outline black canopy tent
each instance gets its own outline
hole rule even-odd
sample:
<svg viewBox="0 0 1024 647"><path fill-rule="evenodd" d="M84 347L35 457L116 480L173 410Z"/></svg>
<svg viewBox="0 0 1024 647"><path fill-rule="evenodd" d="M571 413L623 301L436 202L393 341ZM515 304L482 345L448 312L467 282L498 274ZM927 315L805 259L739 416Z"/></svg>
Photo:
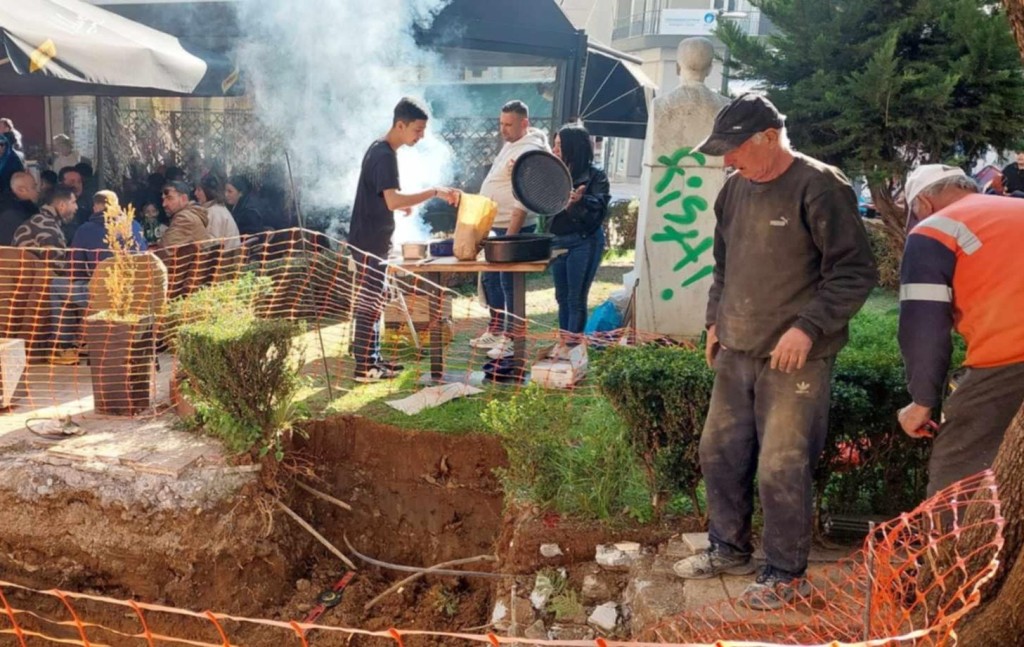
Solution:
<svg viewBox="0 0 1024 647"><path fill-rule="evenodd" d="M0 94L57 96L74 95L113 96L136 95L183 95L210 96L242 93L238 73L227 57L186 45L177 38L80 0L35 0L28 2L0 1Z"/></svg>

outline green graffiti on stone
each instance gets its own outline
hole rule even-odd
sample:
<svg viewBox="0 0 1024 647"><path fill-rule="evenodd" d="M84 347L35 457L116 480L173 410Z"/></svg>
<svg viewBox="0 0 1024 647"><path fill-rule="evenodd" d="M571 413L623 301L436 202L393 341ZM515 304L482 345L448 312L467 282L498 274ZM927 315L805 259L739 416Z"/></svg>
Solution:
<svg viewBox="0 0 1024 647"><path fill-rule="evenodd" d="M685 189L695 190L703 187L703 179L697 176L687 177L687 171L682 165L683 160L690 158L702 167L706 164L706 156L685 146L669 156L660 156L657 161L665 167L664 173L654 187L657 195L656 208L667 210L660 215L667 222L661 231L653 234L650 239L655 243L669 243L681 253L681 258L674 264L673 271L680 272L691 265L698 265L697 269L682 279L681 288L690 286L713 272L713 263L707 263L706 254L713 248L713 237L707 236L700 239L699 231L694 227L700 214L709 208L708 201L699 195L684 195ZM668 302L675 297L675 289L667 288L661 291L661 299ZM672 186L676 177L684 179L681 186Z"/></svg>

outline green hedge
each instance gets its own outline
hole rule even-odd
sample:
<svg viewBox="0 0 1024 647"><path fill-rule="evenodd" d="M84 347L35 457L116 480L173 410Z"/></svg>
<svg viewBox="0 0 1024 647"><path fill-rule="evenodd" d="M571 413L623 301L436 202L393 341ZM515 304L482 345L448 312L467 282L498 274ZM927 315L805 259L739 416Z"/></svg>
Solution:
<svg viewBox="0 0 1024 647"><path fill-rule="evenodd" d="M865 311L851 321L851 342L837 358L833 379L828 442L814 478L819 509L836 513L893 515L911 508L924 498L928 443L905 436L896 419L897 410L911 401L905 385L905 374L896 338L897 322L896 312ZM648 465L655 464L657 487L692 495L699 472L697 446L710 397L714 374L704 363L702 351L652 346L612 349L597 360L597 374L603 392L630 429L634 446ZM953 366L963 359L963 343L958 341Z"/></svg>
<svg viewBox="0 0 1024 647"><path fill-rule="evenodd" d="M259 319L244 313L230 312L224 315L184 325L178 331L177 357L187 378L187 392L207 431L223 440L231 451L244 452L257 448L261 454L272 452L280 458L283 450L281 436L295 416L293 402L300 385L296 370L297 351L294 340L304 329L300 323L283 319Z"/></svg>
<svg viewBox="0 0 1024 647"><path fill-rule="evenodd" d="M698 443L710 400L713 376L705 364L702 353L694 350L649 345L635 348L625 347L612 347L603 352L597 364L597 374L602 391L628 428L631 446L644 465L650 489L658 494L656 501L666 501L661 495L681 491L691 498L695 510L699 510L697 488L701 479L698 454Z"/></svg>

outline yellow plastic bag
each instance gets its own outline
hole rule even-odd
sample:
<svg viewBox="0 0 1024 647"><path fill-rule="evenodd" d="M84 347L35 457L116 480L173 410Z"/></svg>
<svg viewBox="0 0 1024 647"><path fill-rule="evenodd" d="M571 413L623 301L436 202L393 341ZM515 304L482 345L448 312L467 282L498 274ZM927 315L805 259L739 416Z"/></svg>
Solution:
<svg viewBox="0 0 1024 647"><path fill-rule="evenodd" d="M489 198L475 194L462 193L459 204L454 240L454 255L460 260L465 261L474 260L478 255L481 243L488 235L497 213L497 204Z"/></svg>

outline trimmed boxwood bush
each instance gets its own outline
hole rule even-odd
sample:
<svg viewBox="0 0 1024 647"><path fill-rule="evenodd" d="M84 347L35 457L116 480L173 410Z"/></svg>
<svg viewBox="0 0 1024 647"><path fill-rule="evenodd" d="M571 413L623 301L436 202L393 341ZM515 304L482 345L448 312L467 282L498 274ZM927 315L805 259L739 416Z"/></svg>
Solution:
<svg viewBox="0 0 1024 647"><path fill-rule="evenodd" d="M259 319L243 313L231 312L225 315L184 325L178 331L178 359L187 379L187 392L207 431L223 440L231 451L244 452L257 448L261 454L272 451L280 458L282 454L280 436L293 418L293 400L300 385L296 370L295 338L304 330L301 323L284 319Z"/></svg>
<svg viewBox="0 0 1024 647"><path fill-rule="evenodd" d="M635 348L611 347L603 353L597 365L598 377L602 391L629 429L631 445L645 466L650 488L655 493L655 509L667 499L661 494L680 491L691 497L695 510L700 510L696 491L701 478L698 454L699 438L707 412L714 376L705 364L702 352L692 349L648 345Z"/></svg>

